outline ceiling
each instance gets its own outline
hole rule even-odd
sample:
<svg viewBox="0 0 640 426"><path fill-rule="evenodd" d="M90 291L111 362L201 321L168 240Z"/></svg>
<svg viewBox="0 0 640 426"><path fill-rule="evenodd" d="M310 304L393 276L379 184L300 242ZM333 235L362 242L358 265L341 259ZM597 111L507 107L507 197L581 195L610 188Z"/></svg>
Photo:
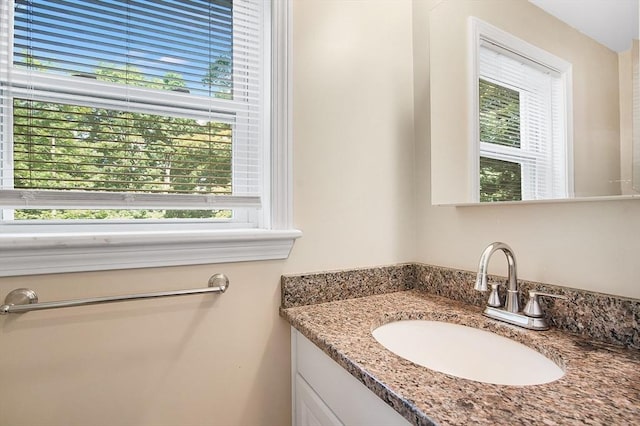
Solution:
<svg viewBox="0 0 640 426"><path fill-rule="evenodd" d="M614 51L619 52L627 50L631 47L631 39L639 39L639 24L640 18L639 6L640 0L528 0L532 3L560 19Z"/></svg>

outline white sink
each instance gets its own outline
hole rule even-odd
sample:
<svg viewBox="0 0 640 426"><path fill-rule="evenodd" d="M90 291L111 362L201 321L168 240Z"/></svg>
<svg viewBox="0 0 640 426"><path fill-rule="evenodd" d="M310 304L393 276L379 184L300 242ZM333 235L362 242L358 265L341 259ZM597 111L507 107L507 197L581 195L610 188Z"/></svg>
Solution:
<svg viewBox="0 0 640 426"><path fill-rule="evenodd" d="M552 382L562 377L565 373L558 365L537 351L511 339L486 331L462 325L445 322L420 320L406 320L389 323L376 328L372 333L375 339L392 352L410 361L433 370L454 376L486 383L505 385L534 385Z"/></svg>

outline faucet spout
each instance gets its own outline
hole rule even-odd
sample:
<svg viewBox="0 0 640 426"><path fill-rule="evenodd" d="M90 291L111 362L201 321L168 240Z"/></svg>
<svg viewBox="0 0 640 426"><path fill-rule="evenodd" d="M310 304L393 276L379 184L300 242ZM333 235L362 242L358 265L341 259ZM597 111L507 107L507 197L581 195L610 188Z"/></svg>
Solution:
<svg viewBox="0 0 640 426"><path fill-rule="evenodd" d="M507 244L500 242L493 242L483 252L480 259L477 277L475 284L474 289L480 291L487 291L487 272L489 260L495 251L500 250L504 252L508 263L508 281L507 296L505 305L505 309L509 312L519 313L519 290L517 280L516 262L514 252Z"/></svg>

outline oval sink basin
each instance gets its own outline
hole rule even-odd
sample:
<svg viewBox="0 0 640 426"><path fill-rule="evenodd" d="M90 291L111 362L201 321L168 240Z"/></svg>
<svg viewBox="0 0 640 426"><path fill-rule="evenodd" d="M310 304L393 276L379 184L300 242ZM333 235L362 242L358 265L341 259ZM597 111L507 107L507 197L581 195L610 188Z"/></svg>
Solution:
<svg viewBox="0 0 640 426"><path fill-rule="evenodd" d="M522 386L549 383L562 377L565 373L557 364L538 352L518 342L494 333L462 325L438 321L414 320L390 322L377 328L371 332L377 341L392 352L401 357L427 368L454 376L485 383Z"/></svg>

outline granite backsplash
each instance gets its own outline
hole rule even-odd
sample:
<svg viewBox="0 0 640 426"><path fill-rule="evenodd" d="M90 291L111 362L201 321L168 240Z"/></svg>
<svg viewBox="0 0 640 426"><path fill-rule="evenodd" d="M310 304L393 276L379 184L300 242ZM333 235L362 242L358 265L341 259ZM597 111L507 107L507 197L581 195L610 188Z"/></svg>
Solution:
<svg viewBox="0 0 640 426"><path fill-rule="evenodd" d="M475 272L415 263L376 267L283 276L281 283L282 309L414 289L481 307L485 305L488 295L474 290ZM567 300L541 298L540 302L546 317L552 327L594 340L640 350L640 300L608 295L594 292L522 280L518 280L521 291L521 307L526 302L525 298L529 290L537 290L567 296ZM488 279L493 282L505 282L507 278L491 275Z"/></svg>

